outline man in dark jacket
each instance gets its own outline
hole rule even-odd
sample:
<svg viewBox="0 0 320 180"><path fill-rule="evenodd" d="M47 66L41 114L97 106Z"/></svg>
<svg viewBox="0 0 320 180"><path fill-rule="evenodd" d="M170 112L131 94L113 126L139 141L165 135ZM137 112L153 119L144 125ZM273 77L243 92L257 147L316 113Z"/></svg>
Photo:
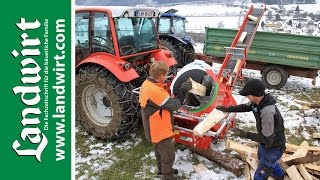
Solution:
<svg viewBox="0 0 320 180"><path fill-rule="evenodd" d="M155 62L151 65L150 70L150 76L144 82L141 87L139 96L139 100L141 108L142 118L145 134L146 139L151 142L155 145L155 154L157 161L158 171L158 175L162 175L162 180L171 180L175 179L173 175L178 173L178 171L172 168L175 159L175 155L173 141L173 112L179 109L181 105L184 100L186 92L190 90L192 86L192 84L188 82L182 83L180 90L178 98L171 98L170 95L165 88L165 82L169 68L165 63L161 61L162 62Z"/></svg>
<svg viewBox="0 0 320 180"><path fill-rule="evenodd" d="M255 173L254 178L256 180L268 179L269 176L271 176L278 180L279 179L283 179L284 177L282 170L277 162L281 157L285 149L285 140L286 142L284 131L283 119L278 109L275 104L277 104L273 97L269 94L265 94L265 87L261 81L256 79L251 79L244 85L243 89L239 91L239 95L245 96L251 101L246 104L242 104L235 106L231 106L227 107L219 106L216 108L225 112L247 112L252 111L256 119L256 123L257 133L247 132L237 128L233 129L235 134L241 137L248 138L259 143L258 154L259 164Z"/></svg>

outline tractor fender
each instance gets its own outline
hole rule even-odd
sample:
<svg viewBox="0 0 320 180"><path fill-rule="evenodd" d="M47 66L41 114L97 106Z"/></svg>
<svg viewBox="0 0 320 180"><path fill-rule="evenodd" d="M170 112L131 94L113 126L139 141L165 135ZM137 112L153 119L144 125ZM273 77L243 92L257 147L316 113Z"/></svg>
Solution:
<svg viewBox="0 0 320 180"><path fill-rule="evenodd" d="M170 67L177 64L177 62L175 58L173 56L172 52L168 50L161 49L161 50L154 52L151 54L150 59L154 59L156 61L163 61Z"/></svg>
<svg viewBox="0 0 320 180"><path fill-rule="evenodd" d="M172 40L172 39L180 42L184 45L188 44L188 42L185 42L183 39L172 34L167 34L169 35L160 35L160 39L167 39Z"/></svg>
<svg viewBox="0 0 320 180"><path fill-rule="evenodd" d="M195 41L190 37L192 36L185 36L185 37L181 39L185 42L186 42L186 44L196 45Z"/></svg>
<svg viewBox="0 0 320 180"><path fill-rule="evenodd" d="M109 54L103 53L94 53L89 56L84 60L78 64L76 68L77 68L84 65L85 64L97 64L104 67L117 77L120 81L124 82L128 82L134 79L139 77L138 73L131 67L127 70L125 70L123 65L127 62L117 58L116 57Z"/></svg>

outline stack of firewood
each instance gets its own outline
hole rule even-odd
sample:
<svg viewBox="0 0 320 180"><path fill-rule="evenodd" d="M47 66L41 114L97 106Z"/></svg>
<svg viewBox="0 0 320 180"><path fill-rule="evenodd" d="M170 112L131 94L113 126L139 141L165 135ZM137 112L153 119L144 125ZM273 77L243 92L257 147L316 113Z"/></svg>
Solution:
<svg viewBox="0 0 320 180"><path fill-rule="evenodd" d="M311 146L305 141L298 146L291 144L286 143L286 150L279 162L282 168L287 175L285 179L300 180L320 180L320 147L315 147ZM227 149L237 152L246 163L245 164L244 175L246 180L253 179L253 175L258 165L257 152L257 147L253 147L248 145L244 145L231 140L227 140Z"/></svg>

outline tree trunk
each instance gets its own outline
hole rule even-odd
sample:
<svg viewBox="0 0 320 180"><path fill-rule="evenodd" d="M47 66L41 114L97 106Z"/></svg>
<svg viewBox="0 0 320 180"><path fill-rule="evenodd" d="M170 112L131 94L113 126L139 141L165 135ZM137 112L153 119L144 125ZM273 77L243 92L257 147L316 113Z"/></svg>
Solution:
<svg viewBox="0 0 320 180"><path fill-rule="evenodd" d="M212 150L210 149L205 150L194 147L190 147L191 151L208 159L216 163L220 166L231 172L237 176L238 178L243 172L245 167L245 163L242 161L238 159L236 159Z"/></svg>

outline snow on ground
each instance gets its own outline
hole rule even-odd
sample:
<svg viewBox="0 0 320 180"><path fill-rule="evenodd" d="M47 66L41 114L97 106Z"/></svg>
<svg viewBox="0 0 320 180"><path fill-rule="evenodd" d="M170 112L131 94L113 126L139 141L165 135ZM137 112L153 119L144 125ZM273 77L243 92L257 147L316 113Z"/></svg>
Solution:
<svg viewBox="0 0 320 180"><path fill-rule="evenodd" d="M307 139L311 139L310 129L316 131L320 132L320 114L319 109L301 110L301 105L294 100L305 97L307 101L312 102L314 98L320 98L320 77L317 78L317 82L315 86L311 84L311 79L293 76L288 79L287 84L280 90L267 90L275 96L278 102L277 105L284 118L284 124L287 131L287 140L292 137ZM80 152L81 148L76 150L75 160L76 176L80 179L96 179L91 173L101 173L106 169L119 160L113 153L117 150L129 150L134 147L141 145L142 139L133 134L131 138L135 140L117 144L109 142L101 143L97 143L93 137L82 142L84 145L88 145L89 149L88 152ZM225 170L207 159L192 153L187 149L182 150L178 149L176 153L176 157L174 165L179 171L179 177L186 179L199 180L245 179L242 177L238 178L230 172ZM240 8L233 7L229 9L225 6L219 5L194 6L188 5L181 5L173 7L178 9L180 14L184 15L200 13L215 13L223 16L227 11L236 14L241 12ZM202 28L211 23L215 28L221 20L224 22L226 28L238 27L239 16L230 17L234 20L229 23L229 19L222 16L217 18L211 17L207 19L201 17L188 19L190 26L198 26ZM255 125L255 120L252 113L238 113L236 117L237 126L241 128L247 128L254 129ZM151 179L148 174L155 174L157 171L156 165L144 164L135 175L135 179ZM244 77L257 79L261 78L260 72L252 70L244 70ZM320 2L316 5L299 5L301 9L315 12L319 11ZM211 145L212 149L223 152L225 149L224 141L220 140ZM197 174L192 167L198 163L203 163L209 170ZM237 85L233 92L235 98L238 103L243 102L243 97L237 94L241 87ZM140 160L144 162L148 160L155 160L154 150ZM249 140L234 137L231 131L228 136L238 141L245 142ZM195 48L197 52L202 52L202 44L197 44ZM320 141L312 140L311 145L316 146L320 146ZM220 65L214 64L215 71L217 71ZM76 127L77 133L84 133L79 130L79 126ZM152 179L160 179L157 176ZM286 5L295 7L297 5ZM162 7L164 10L168 7Z"/></svg>
<svg viewBox="0 0 320 180"><path fill-rule="evenodd" d="M299 93L307 95L310 91L315 90L315 94L309 97L311 101L313 96L320 96L320 77L317 78L317 84L313 86L310 79L299 77L290 77L284 88L280 90L266 90L275 96L278 102L277 105L281 112L284 118L284 124L287 131L287 142L290 137L302 138L310 140L311 136L310 131L310 127L319 132L320 130L320 114L319 109L313 109L301 111L298 107L296 110L292 109L293 106L299 107L300 105L293 100L297 99L293 96ZM176 157L174 167L179 170L178 176L186 179L195 180L205 180L244 179L244 177L237 177L230 172L220 167L216 164L198 155L191 153L189 149L182 150L178 149L176 153ZM93 139L86 140L86 143L90 143L89 157L82 158L80 154L76 152L76 175L78 175L80 169L85 165L95 173L99 173L106 169L119 160L112 152L116 149L126 150L141 145L142 139L134 134L132 135L133 141L125 141L124 143L116 145L110 142L93 144ZM237 126L246 129L254 129L255 125L255 119L252 113L237 113L236 118ZM136 179L155 179L160 180L160 177L149 177L148 173L156 174L157 170L156 165L143 164L139 172L135 174ZM211 148L217 151L223 152L225 149L225 145L223 140L219 140L211 144ZM247 77L259 79L261 76L259 71L251 70L244 70L244 76ZM197 174L192 167L199 163L204 164L209 170ZM241 86L237 86L233 92L234 97L238 103L246 102L242 96L238 95L238 91L240 90ZM247 142L249 140L233 136L232 132L228 132L228 137L240 142ZM153 150L150 154L146 154L141 160L142 161L149 159L155 160L155 155ZM316 146L320 146L320 142L313 140L310 145ZM84 173L79 179L88 179L88 174ZM214 64L215 72L219 69L220 64Z"/></svg>

